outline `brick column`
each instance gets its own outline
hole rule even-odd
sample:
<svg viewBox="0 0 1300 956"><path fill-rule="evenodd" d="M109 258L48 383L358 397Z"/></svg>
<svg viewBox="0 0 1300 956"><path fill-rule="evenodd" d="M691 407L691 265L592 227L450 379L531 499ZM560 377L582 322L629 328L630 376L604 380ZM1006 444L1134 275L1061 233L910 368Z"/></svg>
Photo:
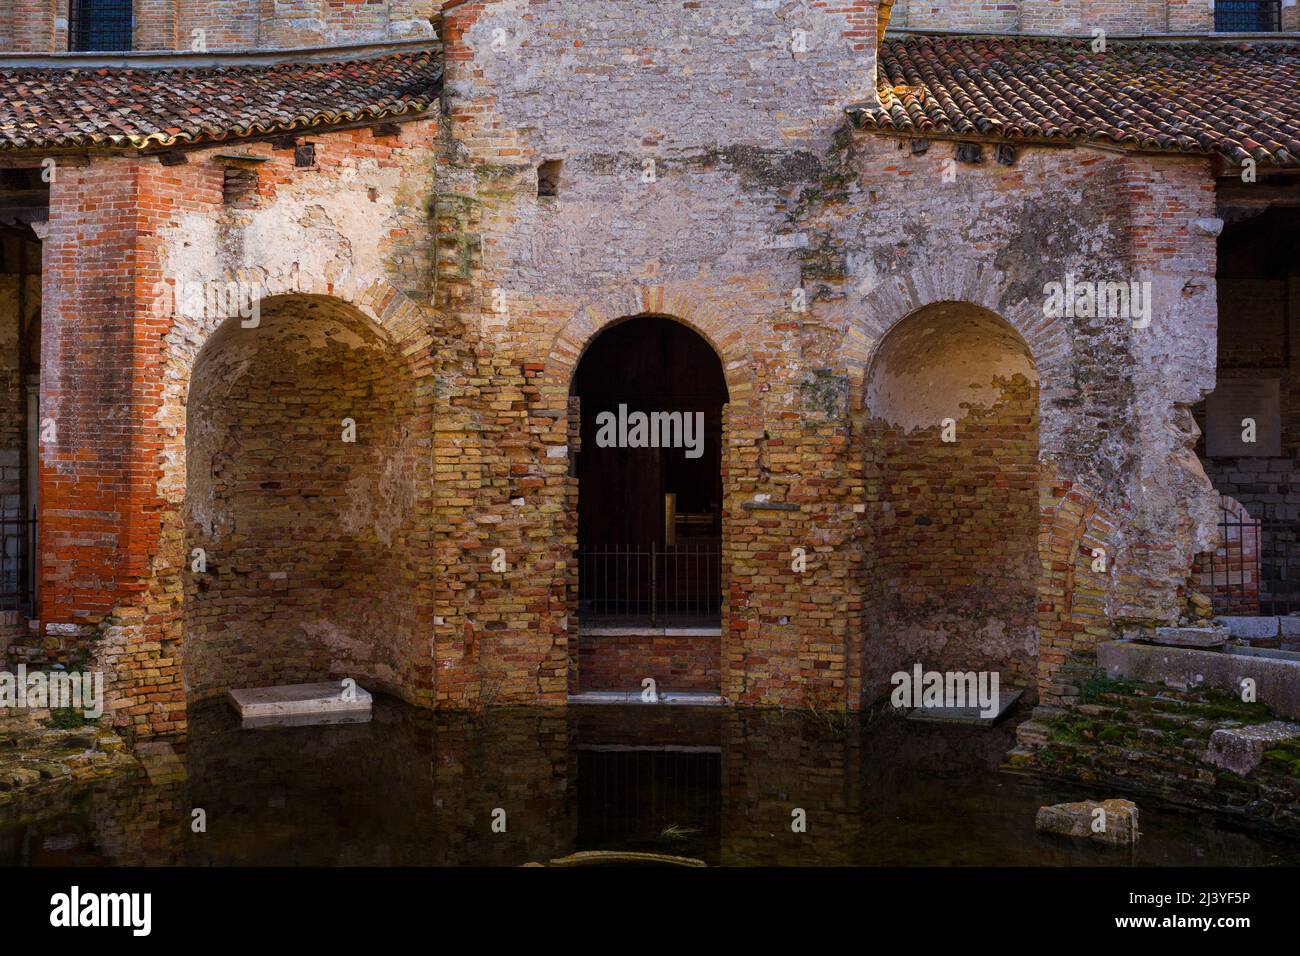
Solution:
<svg viewBox="0 0 1300 956"><path fill-rule="evenodd" d="M40 616L48 650L59 659L85 662L104 669L115 723L135 725L144 734L174 731L183 723L183 701L175 643L179 636L177 607L146 602L158 549L161 501L157 487L163 441L157 414L161 406L162 341L169 319L152 308L152 292L160 274L150 248L151 220L165 204L155 194L160 167L149 160L102 158L80 167L58 166L51 190L49 232L44 247L39 544Z"/></svg>
<svg viewBox="0 0 1300 956"><path fill-rule="evenodd" d="M134 7L133 42L135 50L173 50L179 48L188 49L189 36L180 44L176 36L175 7L175 0L135 0Z"/></svg>
<svg viewBox="0 0 1300 956"><path fill-rule="evenodd" d="M66 13L66 0L10 0L11 10L7 13L12 25L10 33L13 50L17 52L50 52L55 49L55 19L56 9Z"/></svg>
<svg viewBox="0 0 1300 956"><path fill-rule="evenodd" d="M1168 0L1168 28L1171 33L1207 33L1213 30L1214 14L1209 0Z"/></svg>
<svg viewBox="0 0 1300 956"><path fill-rule="evenodd" d="M1081 26L1091 26L1083 21L1083 0L1024 0L1021 10L1020 21L1020 29L1027 33L1064 34L1079 30Z"/></svg>

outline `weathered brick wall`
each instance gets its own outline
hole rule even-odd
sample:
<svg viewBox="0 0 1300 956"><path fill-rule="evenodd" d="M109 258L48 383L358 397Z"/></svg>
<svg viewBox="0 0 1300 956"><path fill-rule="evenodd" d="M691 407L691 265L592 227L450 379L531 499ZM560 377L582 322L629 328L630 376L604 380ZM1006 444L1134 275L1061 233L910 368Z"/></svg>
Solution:
<svg viewBox="0 0 1300 956"><path fill-rule="evenodd" d="M1020 5L1019 30L1028 33L1061 34L1078 34L1085 22L1083 11L1089 4L1088 0L1026 0Z"/></svg>
<svg viewBox="0 0 1300 956"><path fill-rule="evenodd" d="M193 50L268 49L369 42L433 36L432 20L440 5L438 0L133 0L133 47L142 50ZM0 51L61 52L68 48L67 17L69 0L10 0L0 12Z"/></svg>
<svg viewBox="0 0 1300 956"><path fill-rule="evenodd" d="M703 691L716 693L721 685L721 638L717 635L681 635L654 633L636 635L620 634L616 635L583 633L578 636L577 662L580 681L578 691L641 691L644 678L654 678L657 690Z"/></svg>
<svg viewBox="0 0 1300 956"><path fill-rule="evenodd" d="M1171 33L1207 33L1213 31L1214 16L1212 7L1208 0L1169 0L1167 15L1168 28Z"/></svg>
<svg viewBox="0 0 1300 956"><path fill-rule="evenodd" d="M1051 675L1070 653L1087 651L1119 621L1164 620L1176 615L1193 554L1213 538L1213 498L1194 456L1189 407L1212 382L1215 242L1192 229L1192 220L1214 213L1209 166L1196 159L1151 160L1067 151L1021 151L1009 166L992 163L987 148L981 165L953 164L953 145L935 142L915 153L908 142L856 134L837 149L804 229L813 240L805 253L804 281L820 324L847 330L842 349L850 379L859 383L885 333L906 317L935 302L970 302L1010 322L1027 344L1040 377L1040 561L1038 630L1043 694L1069 696L1068 686L1056 686ZM1153 316L1150 327L1137 330L1127 318L1045 316L1046 284L1076 278L1149 281ZM865 686L880 689L891 668L868 641ZM1104 548L1106 572L1092 571L1093 548ZM875 598L868 588L867 621L876 614ZM876 546L868 540L866 580ZM880 493L867 481L868 502Z"/></svg>
<svg viewBox="0 0 1300 956"><path fill-rule="evenodd" d="M355 0L173 0L179 45L183 48L190 44L193 30L202 29L208 49L267 49L380 41L433 35L431 20L438 5L434 0L385 0L378 2Z"/></svg>
<svg viewBox="0 0 1300 956"><path fill-rule="evenodd" d="M61 166L51 192L50 236L44 247L47 296L42 349L42 417L55 421L58 435L44 445L41 484L43 589L41 615L48 657L88 657L107 670L114 719L148 734L184 729L184 593L194 588L183 511L187 499L186 404L196 357L215 329L230 317L189 303L183 290L238 280L269 295L319 294L350 315L362 315L383 346L359 344L377 393L398 383L390 357L401 355L407 402L429 411L437 401L433 387L438 328L403 290L427 299L432 255L428 224L433 123L414 121L393 137L365 129L316 137L315 165L298 168L292 144L251 143L239 149L262 156L255 193L230 206L222 201L228 148L192 153L185 165L162 166L156 159L99 158L84 166ZM328 669L337 677L354 668L422 703L433 694L427 646L412 638L400 654L371 617L368 642L334 646ZM427 425L408 420L401 442L420 462L400 475L417 489L401 502L419 528L394 531L394 540L431 549L432 478ZM403 587L400 636L429 632L432 568L406 560L400 548L366 574L386 573L385 587ZM304 498L303 524L328 540L327 524L339 514L368 525L361 512L378 504L388 481L359 465L347 506ZM357 601L322 616L323 593L339 578L292 580L275 598L290 609L297 593L305 622L329 617L342 631L316 624L317 649L344 633ZM250 477L277 442L291 439L272 433L245 441L237 459ZM219 687L221 663L199 651L189 680L192 694ZM306 539L300 567L334 575L309 548L323 541ZM302 668L302 661L279 657L266 647L265 661L250 666ZM381 424L396 413L369 397L360 402ZM271 498L259 481L257 489L241 486L234 502ZM266 571L275 558L260 553L238 572ZM371 542L340 563L351 568L383 543ZM365 412L358 417L358 446L367 447ZM459 349L452 343L440 353L457 362ZM302 381L300 398L313 395L313 382ZM214 564L222 568L222 542L216 542ZM247 433L230 421L227 436ZM256 662L256 649L240 648Z"/></svg>
<svg viewBox="0 0 1300 956"><path fill-rule="evenodd" d="M176 34L176 6L174 0L135 0L133 27L133 45L136 50L157 50L188 49L192 38L188 36L178 38Z"/></svg>
<svg viewBox="0 0 1300 956"><path fill-rule="evenodd" d="M0 21L7 20L8 26L0 29L0 37L8 41L4 48L22 52L47 52L57 48L55 33L55 9L50 0L12 0L0 14ZM66 12L66 2L62 6Z"/></svg>
<svg viewBox="0 0 1300 956"><path fill-rule="evenodd" d="M1082 0L1080 12L1081 27L1086 31L1099 28L1113 33L1160 33L1169 31L1169 0L1129 0L1125 2L1118 0Z"/></svg>
<svg viewBox="0 0 1300 956"><path fill-rule="evenodd" d="M145 296L153 275L149 258L140 251L140 239L152 216L137 203L141 183L151 175L143 161L96 159L83 166L61 163L51 187L49 231L44 246L41 419L47 424L41 450L40 497L42 504L42 614L55 656L66 658L79 650L76 638L88 634L126 595L137 595L145 585L151 545L157 541L141 511L154 493L156 446L151 446L149 432L157 402L159 361L149 354L148 338L160 336L165 324L149 317ZM144 608L136 608L133 619L144 620Z"/></svg>
<svg viewBox="0 0 1300 956"><path fill-rule="evenodd" d="M1099 28L1116 33L1208 33L1213 29L1213 10L1208 0L1137 0L1131 3L1120 0L956 0L899 0L893 11L890 26L935 29L1087 35L1092 28ZM1295 7L1284 10L1283 29L1295 30Z"/></svg>
<svg viewBox="0 0 1300 956"><path fill-rule="evenodd" d="M1221 538L1214 550L1198 554L1194 561L1192 583L1199 592L1211 599L1213 610L1221 614L1250 616L1259 615L1261 590L1260 570L1262 534L1258 521L1244 506L1230 497L1223 499L1224 516L1235 525L1222 530Z"/></svg>
<svg viewBox="0 0 1300 956"><path fill-rule="evenodd" d="M875 4L856 2L830 12L805 3L782 12L744 8L728 18L691 4L666 8L650 19L620 3L550 4L472 3L450 10L445 26L452 122L460 163L444 166L440 192L439 306L461 318L477 340L481 429L458 447L454 468L457 505L445 514L464 546L460 568L487 567L493 548L503 548L513 564L500 591L466 588L440 611L439 697L473 666L479 676L463 680L517 699L563 699L571 623L565 619L575 539L564 505L572 490L567 471L567 393L577 356L602 326L623 316L652 312L688 323L722 356L731 397L725 439L723 691L738 700L794 703L818 694L838 703L853 697L848 660L857 610L853 590L854 478L841 376L820 390L813 370L833 367L830 337L805 334L788 305L799 274L788 217L801 185L814 182L826 138L842 121L842 103L870 93ZM536 165L561 158L560 194L554 202L536 196ZM803 575L790 569L795 546L813 556ZM507 312L492 312L495 289L505 290Z"/></svg>
<svg viewBox="0 0 1300 956"><path fill-rule="evenodd" d="M895 6L891 26L953 30L975 29L993 32L1016 32L1019 26L1020 14L1019 4L1002 0L902 0Z"/></svg>
<svg viewBox="0 0 1300 956"><path fill-rule="evenodd" d="M413 699L429 698L429 642L421 634L420 584L425 556L418 544L429 541L428 514L417 515L418 480L430 481L420 453L432 424L416 407L417 385L401 354L368 328L366 317L327 298L291 295L264 300L257 328L243 329L236 316L210 341L195 368L187 407L188 549L203 548L207 570L186 576L186 666L191 700L228 689L351 677L366 687ZM344 430L349 419L356 430L350 441Z"/></svg>
<svg viewBox="0 0 1300 956"><path fill-rule="evenodd" d="M655 312L685 321L710 340L723 359L731 395L725 430L723 692L737 701L792 704L857 699L860 683L878 691L889 666L859 634L874 607L878 562L865 513L882 492L865 474L860 387L873 347L894 324L923 305L958 300L984 306L1020 330L1042 375L1038 627L1045 686L1062 660L1108 634L1116 611L1147 621L1168 620L1211 511L1186 432L1170 428L1210 380L1203 330L1213 322L1213 243L1190 233L1188 222L1213 210L1207 164L1201 160L1139 160L1091 153L1023 151L1016 165L965 167L950 186L940 178L950 144L916 156L887 139L833 135L840 119L818 99L784 108L785 74L806 64L781 55L764 73L768 96L761 116L742 97L717 100L710 79L661 89L679 54L653 40L669 23L623 23L601 8L546 12L544 36L507 5L466 4L447 23L452 132L463 151L444 167L439 200L439 303L477 334L479 398L492 412L469 461L463 443L453 466L465 504L447 513L480 568L496 546L519 558L513 591L476 591L477 605L445 603L437 666L451 688L477 645L479 675L493 669L520 699L562 688L573 537L564 516L574 491L566 466L568 376L581 350L606 323L625 315ZM1126 320L1044 319L1044 284L1070 274L1152 281L1161 326L1145 340ZM709 28L684 14L693 63L703 58L717 74L745 71L724 45L711 57ZM559 197L535 196L537 163L563 160ZM772 26L753 14L757 49L781 50ZM1162 468L1164 483L1143 492L1135 476L1146 468ZM829 52L815 73L852 85ZM609 29L596 37L570 18L598 15ZM649 52L633 63L610 54L638 41ZM791 310L791 290L802 286L811 304L807 315ZM1163 349L1187 375L1171 384ZM511 448L510 466L491 464L494 448ZM807 570L791 567L794 548L806 549ZM1093 572L1094 549L1104 549L1106 572ZM707 90L709 107L689 108L697 90ZM494 312L498 289L509 306Z"/></svg>
<svg viewBox="0 0 1300 956"><path fill-rule="evenodd" d="M944 441L940 424L912 430L875 419L866 440L878 463L879 503L868 515L873 528L874 577L879 597L868 634L875 651L899 669L910 672L913 664L942 660L948 668L997 671L1016 686L1033 686L1037 675L1037 605L1039 566L1037 387L1020 374L1013 380L994 380L1001 393L990 407L972 406L953 423L955 441ZM944 391L957 391L966 383L940 379L934 385Z"/></svg>
<svg viewBox="0 0 1300 956"><path fill-rule="evenodd" d="M891 330L926 307L957 302L989 312L1018 333L1037 372L1037 625L1040 690L1048 701L1078 696L1058 668L1126 623L1164 623L1176 614L1193 555L1213 540L1213 497L1194 454L1189 408L1213 382L1215 242L1189 226L1215 209L1208 159L1136 157L1077 149L1023 149L1006 164L954 165L952 143L917 145L847 129L842 105L871 94L874 4L742 11L728 21L689 3L647 19L616 3L465 3L447 22L449 118L440 138L431 123L405 124L400 140L363 130L318 136L315 168L295 168L292 150L266 142L238 147L259 156L256 191L223 206L224 148L197 151L183 167L141 158L102 160L59 174L45 256L54 334L44 343L45 406L60 425L43 471L52 531L42 551L50 588L42 620L64 654L89 647L112 668L118 713L153 731L180 727L182 628L188 575L186 524L186 402L194 363L219 322L210 316L154 309L155 285L252 276L271 294L328 295L368 318L388 355L403 354L419 407L432 423L413 453L432 473L417 484L413 546L395 573L416 582L403 632L433 637L430 675L378 644L368 649L412 698L453 706L564 701L578 644L573 596L576 537L569 389L579 355L601 330L625 315L653 314L688 324L713 345L725 372L721 692L739 703L852 707L883 690L898 654L915 659L927 650L921 638L886 653L876 638L886 592L922 588L877 542L884 504L911 496L906 468L891 483L871 441L867 372ZM971 452L994 486L948 485L930 500L956 524L971 521L1020 568L1029 556L1029 395L993 413L1009 444ZM1153 322L1045 315L1046 284L1070 277L1151 282ZM1011 610L1018 633L997 665L1020 680L1032 666L1031 636ZM538 164L561 160L558 196L538 196ZM274 488L226 498L259 514ZM987 614L950 593L944 614ZM254 448L239 466L251 482L266 452ZM200 667L191 689L217 688ZM1012 521L1016 534L995 537L997 522Z"/></svg>

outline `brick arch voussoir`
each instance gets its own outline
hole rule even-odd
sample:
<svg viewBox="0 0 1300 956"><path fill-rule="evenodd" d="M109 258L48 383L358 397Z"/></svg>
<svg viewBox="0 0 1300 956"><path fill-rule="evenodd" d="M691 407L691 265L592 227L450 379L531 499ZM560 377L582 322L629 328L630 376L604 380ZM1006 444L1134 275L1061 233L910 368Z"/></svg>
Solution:
<svg viewBox="0 0 1300 956"><path fill-rule="evenodd" d="M622 319L642 315L656 315L678 322L700 335L714 351L722 365L730 399L734 403L749 390L750 353L741 330L729 323L727 316L696 296L676 295L669 288L653 286L636 286L622 294L586 305L575 313L556 334L547 357L544 384L545 390L559 401L568 396L573 375L585 351L601 332Z"/></svg>
<svg viewBox="0 0 1300 956"><path fill-rule="evenodd" d="M930 306L954 302L974 305L999 316L1020 334L1028 347L1040 380L1040 404L1056 396L1057 383L1069 384L1070 338L1062 319L1044 315L1040 304L1014 296L1004 274L990 266L973 265L960 259L936 262L904 275L893 275L882 278L866 296L850 322L841 341L840 353L848 369L853 407L864 407L868 373L886 336L909 317Z"/></svg>
<svg viewBox="0 0 1300 956"><path fill-rule="evenodd" d="M1040 513L1040 555L1042 570L1039 587L1039 626L1040 636L1039 671L1040 692L1045 684L1051 683L1060 664L1055 658L1076 648L1089 618L1101 619L1105 613L1103 605L1113 579L1117 527L1099 497L1083 485L1066 480L1052 479L1044 476L1040 488L1042 507ZM1094 553L1099 547L1106 558L1106 572L1093 571Z"/></svg>
<svg viewBox="0 0 1300 956"><path fill-rule="evenodd" d="M366 319L381 338L401 354L410 368L413 378L432 374L433 370L426 357L434 348L434 326L432 314L382 276L371 276L337 282L318 277L307 277L294 270L283 275L260 276L261 301L295 296L316 297L332 300L354 310ZM203 320L196 334L187 335L180 344L181 354L177 356L187 367L190 375L204 347L223 323L223 318Z"/></svg>

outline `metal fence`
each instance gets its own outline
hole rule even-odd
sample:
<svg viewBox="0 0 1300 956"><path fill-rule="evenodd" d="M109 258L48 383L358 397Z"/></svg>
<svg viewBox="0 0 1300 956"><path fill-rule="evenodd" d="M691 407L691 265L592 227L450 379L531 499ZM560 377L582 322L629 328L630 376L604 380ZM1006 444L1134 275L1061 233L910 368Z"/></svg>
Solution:
<svg viewBox="0 0 1300 956"><path fill-rule="evenodd" d="M0 612L16 612L29 616L33 614L34 596L34 557L36 553L36 534L37 524L35 516L9 515L0 514Z"/></svg>
<svg viewBox="0 0 1300 956"><path fill-rule="evenodd" d="M1214 6L1215 32L1275 32L1281 30L1281 0L1217 0Z"/></svg>
<svg viewBox="0 0 1300 956"><path fill-rule="evenodd" d="M1250 509L1260 515L1256 518L1229 500L1222 500L1220 510L1221 545L1205 556L1200 571L1200 586L1210 595L1216 613L1273 616L1300 612L1300 518L1286 515L1287 505L1251 503Z"/></svg>
<svg viewBox="0 0 1300 956"><path fill-rule="evenodd" d="M601 545L579 550L579 613L584 624L597 620L609 624L664 626L673 623L698 623L719 618L721 611L721 548L718 542L693 542L668 546Z"/></svg>
<svg viewBox="0 0 1300 956"><path fill-rule="evenodd" d="M70 0L68 24L68 50L73 51L130 51L133 45L133 0Z"/></svg>

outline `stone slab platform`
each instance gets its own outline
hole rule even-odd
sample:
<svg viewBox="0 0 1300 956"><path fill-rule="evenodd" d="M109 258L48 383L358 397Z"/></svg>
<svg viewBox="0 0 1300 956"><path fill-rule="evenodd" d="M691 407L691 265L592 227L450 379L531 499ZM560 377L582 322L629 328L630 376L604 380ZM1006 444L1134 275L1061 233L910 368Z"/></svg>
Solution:
<svg viewBox="0 0 1300 956"><path fill-rule="evenodd" d="M356 722L369 720L372 708L372 696L359 686L354 687L351 695L344 697L344 684L340 681L229 690L228 699L242 718L245 726L300 725L307 724Z"/></svg>
<svg viewBox="0 0 1300 956"><path fill-rule="evenodd" d="M983 717L979 707L913 707L907 714L907 719L911 720L969 724L987 726L992 726L998 722L1019 699L1023 693L1022 689L1000 690L997 713L991 717Z"/></svg>
<svg viewBox="0 0 1300 956"><path fill-rule="evenodd" d="M707 692L660 690L653 701L644 700L641 691L592 691L568 695L568 704L575 705L642 704L692 706L723 706L728 702L720 695Z"/></svg>

